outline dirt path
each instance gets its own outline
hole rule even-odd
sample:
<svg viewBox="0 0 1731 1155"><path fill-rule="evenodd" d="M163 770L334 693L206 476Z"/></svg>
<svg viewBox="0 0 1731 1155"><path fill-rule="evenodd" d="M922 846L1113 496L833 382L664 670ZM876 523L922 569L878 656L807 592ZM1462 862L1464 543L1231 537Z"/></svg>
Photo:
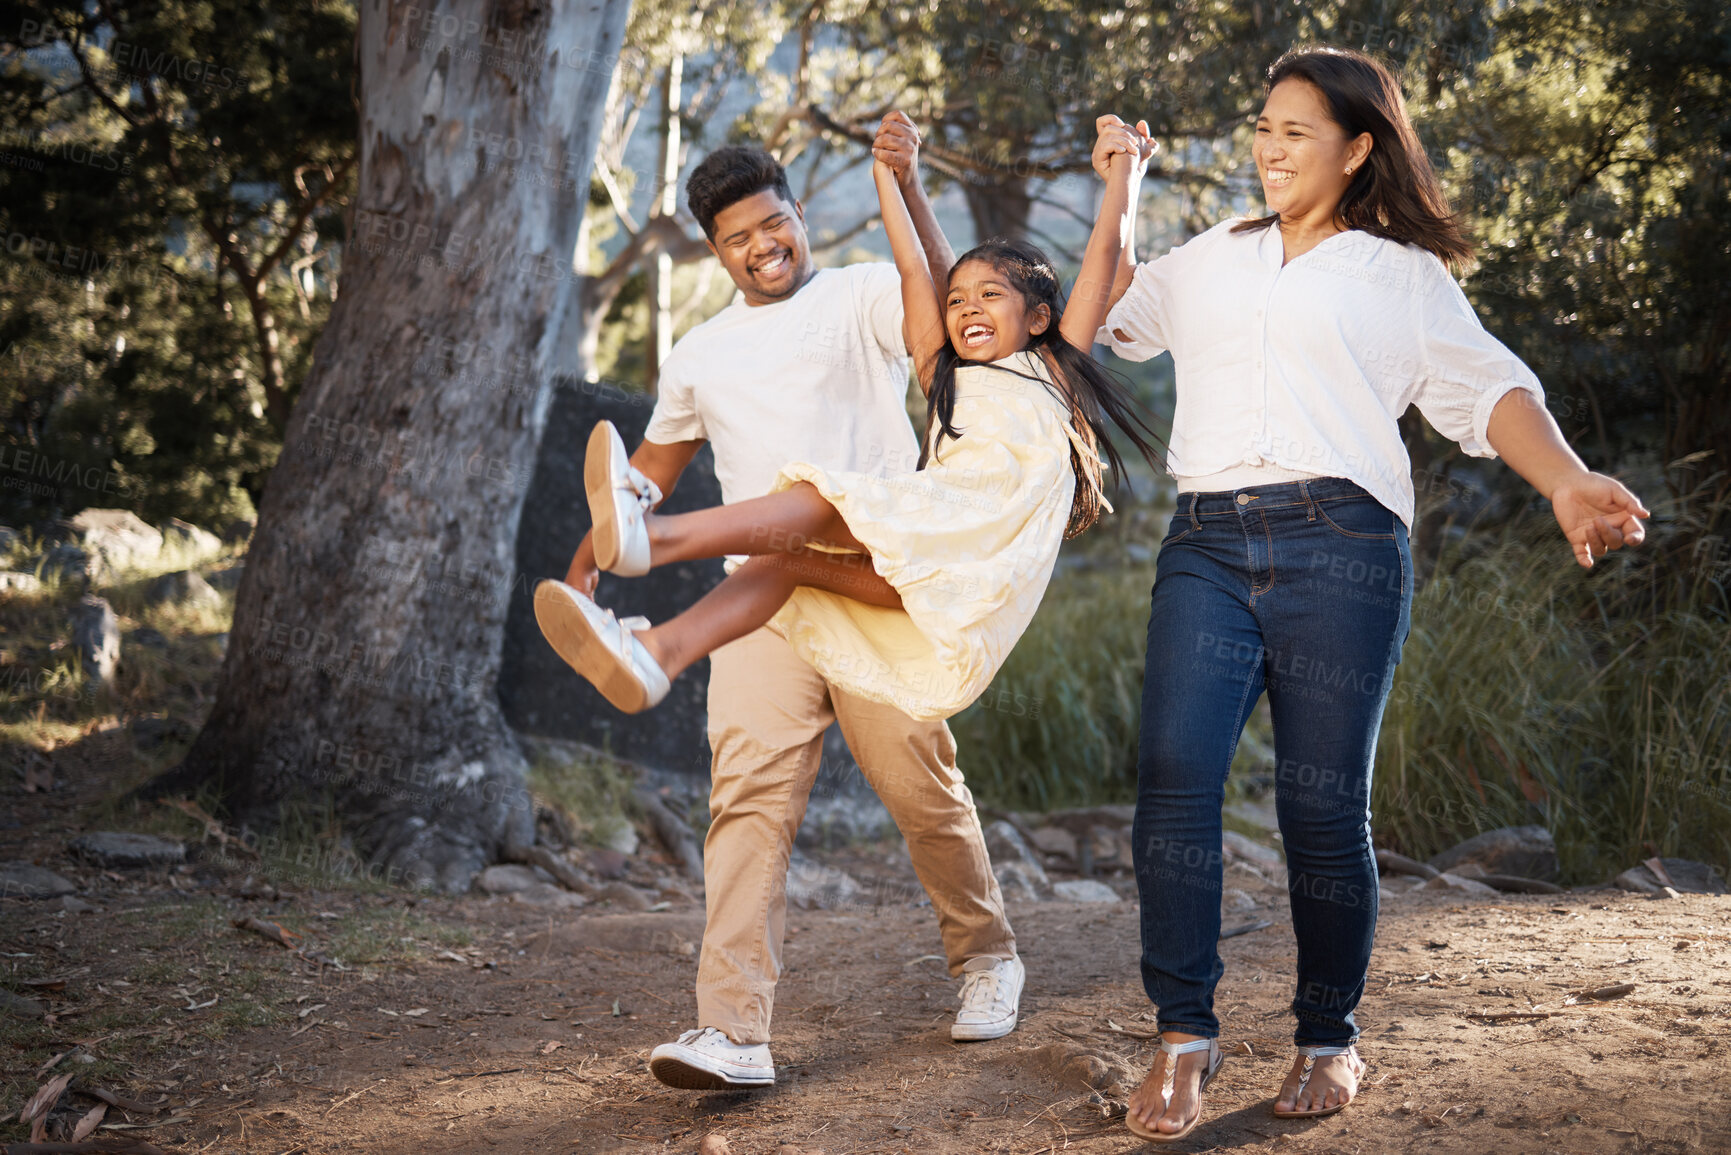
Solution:
<svg viewBox="0 0 1731 1155"><path fill-rule="evenodd" d="M72 1046L86 1080L165 1105L156 1114L112 1112L110 1119L157 1124L136 1134L177 1152L692 1152L713 1131L743 1155L792 1146L805 1153L1127 1151L1141 1147L1108 1112L1150 1060L1136 962L1136 907L1052 901L1011 906L1029 975L1022 1027L1005 1040L961 1046L947 1038L956 984L944 973L929 909L903 905L795 913L776 1015L779 1085L755 1094L703 1094L665 1089L645 1074L647 1049L693 1025L695 953L703 912L691 901L649 915L556 911L485 898L408 901L394 895L315 891L273 902L233 897L237 879L198 870L115 876L45 860L80 883L95 913L67 913L50 902L0 902L0 942L8 988L49 993L57 1022L5 1021L3 1110L15 1110L37 1085L36 1069ZM1322 1122L1276 1122L1268 1107L1289 1059L1292 946L1282 889L1234 866L1228 925L1267 919L1272 926L1221 943L1228 970L1218 998L1231 1059L1208 1096L1204 1126L1174 1149L1346 1152L1731 1152L1731 898L1651 901L1610 890L1474 901L1425 890L1386 901L1362 1021L1370 1085L1350 1111ZM278 920L345 965L340 971L229 925L247 913ZM1630 996L1598 1005L1564 1006L1571 991L1636 982ZM1550 1017L1485 1019L1535 1008ZM61 976L62 991L22 983Z"/></svg>

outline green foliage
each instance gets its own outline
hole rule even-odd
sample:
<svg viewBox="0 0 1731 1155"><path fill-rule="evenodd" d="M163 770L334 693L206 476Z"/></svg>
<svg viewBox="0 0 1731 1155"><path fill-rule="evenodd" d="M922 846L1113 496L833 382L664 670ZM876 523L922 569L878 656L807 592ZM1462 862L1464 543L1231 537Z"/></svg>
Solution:
<svg viewBox="0 0 1731 1155"><path fill-rule="evenodd" d="M1479 553L1445 554L1441 570L1415 599L1412 632L1393 686L1379 745L1373 809L1379 840L1422 858L1482 830L1537 820L1554 831L1569 879L1596 882L1656 852L1731 865L1731 583L1731 563L1719 538L1703 551L1700 524L1725 518L1725 511L1669 502L1655 511L1656 533L1645 554L1614 556L1584 576L1568 561L1552 526L1541 515L1516 521ZM1680 589L1658 589L1678 564L1689 564L1693 580Z"/></svg>
<svg viewBox="0 0 1731 1155"><path fill-rule="evenodd" d="M963 772L975 794L985 803L1011 809L1048 809L1099 801L1123 801L1134 797L1136 752L1151 570L1084 571L1055 576L1040 608L993 684L978 702L951 719Z"/></svg>
<svg viewBox="0 0 1731 1155"><path fill-rule="evenodd" d="M355 10L340 0L275 7L226 0L217 4L154 3L7 5L0 19L0 141L6 161L0 169L0 403L0 515L12 522L124 503L152 520L174 515L209 526L249 517L277 451L284 421L330 306L341 201L355 147L350 75Z"/></svg>

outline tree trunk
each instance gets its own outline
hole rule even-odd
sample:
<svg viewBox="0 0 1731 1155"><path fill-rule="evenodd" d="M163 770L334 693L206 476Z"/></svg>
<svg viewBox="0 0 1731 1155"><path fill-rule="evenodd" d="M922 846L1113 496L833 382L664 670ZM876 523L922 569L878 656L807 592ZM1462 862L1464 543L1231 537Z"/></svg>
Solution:
<svg viewBox="0 0 1731 1155"><path fill-rule="evenodd" d="M975 227L976 244L993 237L1026 239L1032 203L1026 179L1006 173L1003 180L991 180L987 173L978 173L979 180L966 179L960 184Z"/></svg>
<svg viewBox="0 0 1731 1155"><path fill-rule="evenodd" d="M360 172L339 297L290 420L248 557L214 708L186 760L155 792L214 782L237 820L256 828L274 826L301 803L328 796L351 846L392 879L458 891L508 844L532 841L534 813L523 785L524 757L503 720L495 691L520 511L549 406L556 352L580 338L561 323L577 285L570 267L609 75L622 41L630 0L583 0L539 7L516 0L429 0L421 8L362 0L356 57L361 107Z"/></svg>

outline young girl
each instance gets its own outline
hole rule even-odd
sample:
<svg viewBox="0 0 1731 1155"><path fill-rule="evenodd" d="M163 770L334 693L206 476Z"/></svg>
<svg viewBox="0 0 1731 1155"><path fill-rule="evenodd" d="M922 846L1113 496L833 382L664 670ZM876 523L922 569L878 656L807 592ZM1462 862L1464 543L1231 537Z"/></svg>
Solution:
<svg viewBox="0 0 1731 1155"><path fill-rule="evenodd" d="M1105 427L1110 420L1151 460L1155 454L1129 395L1087 354L1101 321L1147 153L1138 133L1107 117L1094 150L1094 166L1108 179L1105 199L1087 249L1074 305L1065 311L1051 263L1027 244L993 240L963 255L949 273L941 299L890 166L875 160L874 177L902 285L905 334L928 405L929 433L918 471L885 477L829 471L798 461L783 468L769 496L682 515L651 514L660 492L629 465L623 443L609 422L599 424L590 438L585 473L599 567L625 576L692 558L745 554L749 559L687 612L651 629L640 619L620 620L562 581L543 581L536 589L536 618L553 648L620 710L636 712L657 704L679 672L717 647L768 622L830 682L924 720L948 718L982 693L1029 622L1049 580L1061 540L1091 526L1103 506L1101 469L1120 464Z"/></svg>

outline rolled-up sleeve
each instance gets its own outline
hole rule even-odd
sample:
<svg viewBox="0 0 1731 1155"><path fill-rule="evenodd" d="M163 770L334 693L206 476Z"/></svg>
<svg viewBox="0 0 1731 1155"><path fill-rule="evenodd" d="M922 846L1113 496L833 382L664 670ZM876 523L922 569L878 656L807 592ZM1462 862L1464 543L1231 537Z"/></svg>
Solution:
<svg viewBox="0 0 1731 1155"><path fill-rule="evenodd" d="M1170 348L1166 333L1165 307L1174 252L1135 267L1131 284L1110 312L1095 336L1096 343L1105 345L1126 361L1145 361Z"/></svg>
<svg viewBox="0 0 1731 1155"><path fill-rule="evenodd" d="M1530 403L1542 408L1546 402L1543 388L1533 371L1484 327L1459 286L1438 261L1435 281L1425 297L1420 328L1425 370L1414 401L1433 428L1458 443L1469 457L1496 457L1487 433L1491 415L1499 401L1515 389L1530 393Z"/></svg>

